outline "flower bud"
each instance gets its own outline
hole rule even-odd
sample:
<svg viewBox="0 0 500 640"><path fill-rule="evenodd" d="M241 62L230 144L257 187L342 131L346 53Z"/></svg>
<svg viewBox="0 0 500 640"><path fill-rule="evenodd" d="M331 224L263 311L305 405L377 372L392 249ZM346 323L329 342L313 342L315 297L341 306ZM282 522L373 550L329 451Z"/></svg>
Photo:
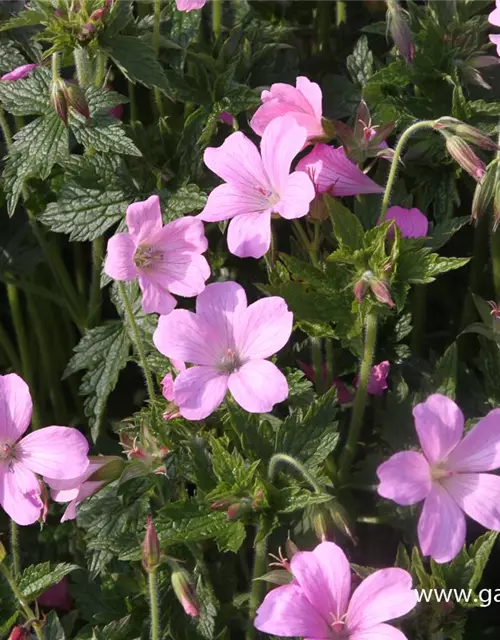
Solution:
<svg viewBox="0 0 500 640"><path fill-rule="evenodd" d="M68 106L78 113L82 115L87 119L90 117L89 108L85 95L83 91L78 85L74 84L69 84L67 87L67 98Z"/></svg>
<svg viewBox="0 0 500 640"><path fill-rule="evenodd" d="M455 134L464 140L481 148L488 150L498 150L499 148L498 144L487 135L478 129L464 123L459 123L454 129Z"/></svg>
<svg viewBox="0 0 500 640"><path fill-rule="evenodd" d="M29 631L23 627L19 626L17 626L12 629L10 636L9 634L9 640L29 640L29 639L31 635Z"/></svg>
<svg viewBox="0 0 500 640"><path fill-rule="evenodd" d="M108 11L107 7L103 7L94 11L90 16L90 21L95 23L101 21L103 17L107 12Z"/></svg>
<svg viewBox="0 0 500 640"><path fill-rule="evenodd" d="M174 591L186 614L192 617L197 617L199 614L199 605L194 586L191 580L190 574L185 570L176 564L172 573L171 580Z"/></svg>
<svg viewBox="0 0 500 640"><path fill-rule="evenodd" d="M55 111L62 122L67 126L68 114L68 95L67 86L64 80L60 78L56 78L52 84L50 98L50 102L52 107Z"/></svg>
<svg viewBox="0 0 500 640"><path fill-rule="evenodd" d="M146 532L143 544L143 556L142 563L146 572L154 572L161 563L161 555L160 544L156 530L151 515L148 515Z"/></svg>
<svg viewBox="0 0 500 640"><path fill-rule="evenodd" d="M493 200L497 183L498 161L494 159L488 166L484 177L482 181L476 185L472 205L472 210L471 215L472 219L476 221L488 208Z"/></svg>
<svg viewBox="0 0 500 640"><path fill-rule="evenodd" d="M219 499L214 502L210 507L211 510L222 511L227 511L229 507L233 504L233 501L229 499Z"/></svg>
<svg viewBox="0 0 500 640"><path fill-rule="evenodd" d="M251 505L253 510L258 510L264 501L264 493L263 491L260 487L256 492L254 496L254 498Z"/></svg>
<svg viewBox="0 0 500 640"><path fill-rule="evenodd" d="M446 137L446 148L455 161L468 173L477 181L481 181L485 173L486 168L485 164L474 152L467 142L456 135L450 135Z"/></svg>
<svg viewBox="0 0 500 640"><path fill-rule="evenodd" d="M496 56L483 55L479 55L471 58L467 61L470 65L477 69L484 68L488 68L488 67L500 64L500 59Z"/></svg>
<svg viewBox="0 0 500 640"><path fill-rule="evenodd" d="M330 531L330 521L328 511L322 504L315 506L311 508L311 524L314 531L316 535L319 540L324 541L328 539Z"/></svg>
<svg viewBox="0 0 500 640"><path fill-rule="evenodd" d="M361 304L368 290L369 286L369 282L363 277L355 283L354 288L354 294L355 298L359 304Z"/></svg>
<svg viewBox="0 0 500 640"><path fill-rule="evenodd" d="M370 284L371 291L375 296L378 301L389 306L390 308L394 308L395 304L390 294L388 286L386 282L382 280L374 279Z"/></svg>
<svg viewBox="0 0 500 640"><path fill-rule="evenodd" d="M398 50L408 64L413 61L415 52L412 34L407 21L406 12L401 8L396 0L387 0L387 18L390 32Z"/></svg>

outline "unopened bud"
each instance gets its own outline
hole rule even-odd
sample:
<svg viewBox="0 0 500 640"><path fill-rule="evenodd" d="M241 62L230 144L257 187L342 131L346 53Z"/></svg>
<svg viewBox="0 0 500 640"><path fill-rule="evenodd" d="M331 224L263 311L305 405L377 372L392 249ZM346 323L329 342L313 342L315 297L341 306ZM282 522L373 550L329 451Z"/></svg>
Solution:
<svg viewBox="0 0 500 640"><path fill-rule="evenodd" d="M476 185L472 205L472 211L471 215L473 220L477 220L488 208L493 200L497 183L498 162L496 159L488 165L486 172L482 181Z"/></svg>
<svg viewBox="0 0 500 640"><path fill-rule="evenodd" d="M239 518L248 513L252 510L252 502L247 498L243 498L238 502L230 505L230 506L227 510L227 519L231 521Z"/></svg>
<svg viewBox="0 0 500 640"><path fill-rule="evenodd" d="M353 523L346 509L336 500L333 499L325 505L328 509L334 526L343 534L351 539L351 541L355 542L353 531Z"/></svg>
<svg viewBox="0 0 500 640"><path fill-rule="evenodd" d="M390 308L394 308L395 304L391 297L387 283L382 280L375 279L370 283L370 287L372 292L375 296L378 301L389 306Z"/></svg>
<svg viewBox="0 0 500 640"><path fill-rule="evenodd" d="M360 280L355 283L354 288L354 294L355 298L359 304L361 304L368 290L369 286L369 282L362 277Z"/></svg>
<svg viewBox="0 0 500 640"><path fill-rule="evenodd" d="M468 173L477 181L481 181L485 173L486 168L485 164L474 152L467 142L456 135L446 136L446 148L455 161Z"/></svg>
<svg viewBox="0 0 500 640"><path fill-rule="evenodd" d="M488 150L499 150L498 144L487 135L480 130L464 123L460 123L454 128L455 134L464 140L481 148Z"/></svg>
<svg viewBox="0 0 500 640"><path fill-rule="evenodd" d="M89 22L82 26L82 27L79 34L77 35L78 39L82 41L87 40L89 36L93 34L96 30L96 26L93 22Z"/></svg>
<svg viewBox="0 0 500 640"><path fill-rule="evenodd" d="M468 60L468 64L469 64L477 69L482 68L488 68L488 67L500 64L500 59L496 56L483 55L479 55L473 57Z"/></svg>
<svg viewBox="0 0 500 640"><path fill-rule="evenodd" d="M407 19L406 12L401 8L396 0L387 0L388 16L388 22L390 31L395 44L400 53L408 64L413 61L415 52L412 34Z"/></svg>
<svg viewBox="0 0 500 640"><path fill-rule="evenodd" d="M262 504L264 500L264 493L263 491L260 487L256 492L254 496L254 498L252 502L252 509L254 510L258 510Z"/></svg>
<svg viewBox="0 0 500 640"><path fill-rule="evenodd" d="M103 8L95 10L90 16L90 21L95 23L101 21L103 17L107 12L108 11L107 7L103 7Z"/></svg>
<svg viewBox="0 0 500 640"><path fill-rule="evenodd" d="M161 555L160 544L156 530L151 515L148 515L146 532L143 544L143 556L142 563L146 572L154 572L161 563Z"/></svg>
<svg viewBox="0 0 500 640"><path fill-rule="evenodd" d="M176 565L172 573L171 580L174 591L186 614L192 617L197 617L199 614L199 605L194 586L191 580L190 574L185 570L177 565Z"/></svg>
<svg viewBox="0 0 500 640"><path fill-rule="evenodd" d="M227 511L229 507L233 504L233 501L229 499L219 499L210 505L210 509L212 510L221 511Z"/></svg>
<svg viewBox="0 0 500 640"><path fill-rule="evenodd" d="M69 84L67 87L67 98L68 106L78 113L82 115L87 119L90 117L89 108L85 95L83 91L78 85L74 84Z"/></svg>
<svg viewBox="0 0 500 640"><path fill-rule="evenodd" d="M23 627L19 626L17 626L12 629L10 636L9 634L9 640L29 640L29 639L31 635L29 631Z"/></svg>
<svg viewBox="0 0 500 640"><path fill-rule="evenodd" d="M316 535L319 540L324 541L328 539L330 531L330 521L328 512L326 508L322 505L317 505L311 508L311 521L312 527Z"/></svg>
<svg viewBox="0 0 500 640"><path fill-rule="evenodd" d="M67 86L63 79L59 78L56 78L53 83L51 89L50 101L53 108L62 122L67 126L68 114L68 95Z"/></svg>

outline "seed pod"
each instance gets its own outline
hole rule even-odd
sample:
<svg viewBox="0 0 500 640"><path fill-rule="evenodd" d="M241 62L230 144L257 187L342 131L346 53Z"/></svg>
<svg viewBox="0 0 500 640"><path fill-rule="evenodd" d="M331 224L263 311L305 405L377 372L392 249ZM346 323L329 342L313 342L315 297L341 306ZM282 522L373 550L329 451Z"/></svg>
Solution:
<svg viewBox="0 0 500 640"><path fill-rule="evenodd" d="M412 34L407 20L406 13L399 5L396 0L387 0L387 18L390 32L397 48L407 63L409 64L413 61L415 52Z"/></svg>
<svg viewBox="0 0 500 640"><path fill-rule="evenodd" d="M467 142L458 136L456 135L446 135L446 147L449 153L459 165L477 181L480 182L484 176L486 168L485 164L474 152Z"/></svg>
<svg viewBox="0 0 500 640"><path fill-rule="evenodd" d="M58 78L52 83L50 101L53 108L63 123L67 126L68 114L68 95L67 86L63 79Z"/></svg>
<svg viewBox="0 0 500 640"><path fill-rule="evenodd" d="M143 552L142 563L146 573L154 572L161 563L161 553L160 544L156 530L151 515L148 515L146 532L143 544Z"/></svg>
<svg viewBox="0 0 500 640"><path fill-rule="evenodd" d="M370 284L371 291L375 296L378 301L389 306L390 308L394 308L395 304L391 296L388 285L384 280L374 279Z"/></svg>
<svg viewBox="0 0 500 640"><path fill-rule="evenodd" d="M497 184L498 162L495 158L487 167L483 180L477 184L474 194L472 205L471 217L475 222L488 209L494 197Z"/></svg>

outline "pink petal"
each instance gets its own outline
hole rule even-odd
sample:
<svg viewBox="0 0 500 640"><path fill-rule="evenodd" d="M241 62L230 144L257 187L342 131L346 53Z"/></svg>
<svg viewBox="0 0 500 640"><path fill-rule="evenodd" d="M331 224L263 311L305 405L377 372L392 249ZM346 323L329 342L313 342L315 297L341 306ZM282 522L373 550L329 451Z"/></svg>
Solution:
<svg viewBox="0 0 500 640"><path fill-rule="evenodd" d="M393 220L400 230L403 237L413 237L415 238L427 236L428 230L428 219L418 208L407 209L397 206L393 206L388 209L385 219L386 221Z"/></svg>
<svg viewBox="0 0 500 640"><path fill-rule="evenodd" d="M290 115L274 119L266 128L262 137L261 146L262 161L266 172L269 177L273 191L280 195L284 192L290 172L291 163L303 147L307 139L307 130L299 126L294 118Z"/></svg>
<svg viewBox="0 0 500 640"><path fill-rule="evenodd" d="M166 252L164 260L158 267L158 271L155 273L148 274L149 279L153 281L163 289L167 289L174 294L189 297L194 296L202 292L205 287L205 282L210 276L210 268L205 257L196 253L172 253ZM166 314L165 310L160 313Z"/></svg>
<svg viewBox="0 0 500 640"><path fill-rule="evenodd" d="M159 196L155 195L149 197L147 200L131 204L127 209L126 220L129 231L136 244L139 244L146 241L163 227Z"/></svg>
<svg viewBox="0 0 500 640"><path fill-rule="evenodd" d="M307 100L311 106L317 119L321 121L322 115L322 91L318 84L310 81L306 76L299 76L296 80L296 87Z"/></svg>
<svg viewBox="0 0 500 640"><path fill-rule="evenodd" d="M244 215L240 215L232 219L229 225L228 232L228 247L231 253L242 258L247 257L260 258L269 250L271 239L271 215L270 211L259 213L249 213Z"/></svg>
<svg viewBox="0 0 500 640"><path fill-rule="evenodd" d="M201 318L188 310L174 310L170 314L160 316L158 326L153 335L153 341L158 351L169 358L200 365L211 365L215 363L220 350L219 345L215 345L208 324Z"/></svg>
<svg viewBox="0 0 500 640"><path fill-rule="evenodd" d="M204 151L204 161L207 167L226 182L247 192L252 193L258 192L259 186L265 191L269 191L270 187L258 149L242 132L235 132L226 138L223 144L218 148L210 147Z"/></svg>
<svg viewBox="0 0 500 640"><path fill-rule="evenodd" d="M428 460L432 463L444 460L459 442L463 434L464 422L463 414L454 401L440 394L435 394L428 397L425 402L417 405L413 410L415 425L422 448Z"/></svg>
<svg viewBox="0 0 500 640"><path fill-rule="evenodd" d="M458 474L444 480L443 484L459 506L468 516L488 529L500 531L500 477L492 474L476 473L469 474Z"/></svg>
<svg viewBox="0 0 500 640"><path fill-rule="evenodd" d="M83 473L78 476L70 478L54 478L44 477L44 481L51 489L51 494L54 500L60 502L65 502L73 499L63 500L57 499L55 496L57 492L78 490L82 484L105 464L107 463L107 457L91 456L89 459L89 463L87 468Z"/></svg>
<svg viewBox="0 0 500 640"><path fill-rule="evenodd" d="M445 563L451 561L460 551L465 541L466 528L464 515L460 508L444 487L439 484L435 483L430 494L425 501L418 525L418 536L423 555L429 555L438 563Z"/></svg>
<svg viewBox="0 0 500 640"><path fill-rule="evenodd" d="M292 584L278 587L269 592L258 609L254 625L259 631L283 637L305 636L317 640L327 640L332 637L328 624L311 604L298 585Z"/></svg>
<svg viewBox="0 0 500 640"><path fill-rule="evenodd" d="M161 237L159 244L164 243L169 253L173 254L177 252L190 253L204 253L208 248L208 242L205 235L205 229L203 223L195 217L186 216L172 221L163 227L157 238Z"/></svg>
<svg viewBox="0 0 500 640"><path fill-rule="evenodd" d="M15 462L8 467L4 465L0 465L0 504L11 519L20 525L31 525L39 519L43 505L43 503L40 497L41 490L39 481L33 473L23 465L18 462Z"/></svg>
<svg viewBox="0 0 500 640"><path fill-rule="evenodd" d="M145 314L155 313L167 315L176 307L177 303L176 299L169 293L165 287L157 284L148 276L141 274L139 277L139 283L142 293L142 309Z"/></svg>
<svg viewBox="0 0 500 640"><path fill-rule="evenodd" d="M285 377L274 364L266 360L251 360L243 365L239 370L229 376L228 387L236 402L247 411L251 413L265 413L271 411L276 404L285 400L288 396L288 385Z"/></svg>
<svg viewBox="0 0 500 640"><path fill-rule="evenodd" d="M61 519L61 522L76 519L76 509L79 504L96 493L105 483L101 481L93 481L91 482L85 482L80 488L77 495L68 505ZM59 501L62 502L61 498Z"/></svg>
<svg viewBox="0 0 500 640"><path fill-rule="evenodd" d="M132 236L128 233L119 233L110 238L107 247L107 254L104 266L104 270L107 275L115 280L124 281L134 280L137 276L138 272L134 262L134 254L136 249L136 245Z"/></svg>
<svg viewBox="0 0 500 640"><path fill-rule="evenodd" d="M189 12L189 11L201 9L205 4L207 0L176 0L176 4L177 10Z"/></svg>
<svg viewBox="0 0 500 640"><path fill-rule="evenodd" d="M297 552L291 560L291 570L303 593L308 599L311 604L322 616L326 621L330 618L332 613L338 619L346 613L350 595L351 585L351 575L349 563L342 549L332 542L323 542L316 547L313 552Z"/></svg>
<svg viewBox="0 0 500 640"><path fill-rule="evenodd" d="M214 367L196 366L180 373L177 377L174 384L174 398L182 416L190 420L202 420L208 416L223 402L227 389L227 375L221 373Z"/></svg>
<svg viewBox="0 0 500 640"><path fill-rule="evenodd" d="M169 401L173 401L174 397L174 380L172 374L168 373L161 381L162 389L162 394L165 399Z"/></svg>
<svg viewBox="0 0 500 640"><path fill-rule="evenodd" d="M384 361L380 363L372 366L367 389L369 394L379 396L383 395L388 388L387 379L390 369L390 365L389 361Z"/></svg>
<svg viewBox="0 0 500 640"><path fill-rule="evenodd" d="M89 463L87 457L89 446L85 437L77 430L72 428L55 426L49 426L31 433L26 436L16 445L15 450L16 459L33 472L46 477L57 479L71 479L84 473L88 467Z"/></svg>
<svg viewBox="0 0 500 640"><path fill-rule="evenodd" d="M247 308L247 300L245 291L242 286L235 282L231 281L209 284L205 289L196 299L196 311L198 315L211 324L222 325L223 329L226 334L231 334L227 336L230 342L232 342L232 328L236 320Z"/></svg>
<svg viewBox="0 0 500 640"><path fill-rule="evenodd" d="M489 40L497 46L497 55L499 55L500 57L500 34L490 34L489 36Z"/></svg>
<svg viewBox="0 0 500 640"><path fill-rule="evenodd" d="M300 171L296 171L288 176L286 183L279 202L273 209L286 219L293 219L305 216L309 211L311 202L315 199L315 189L313 184L308 175Z"/></svg>
<svg viewBox="0 0 500 640"><path fill-rule="evenodd" d="M32 402L28 386L24 380L16 374L0 375L0 443L12 444L18 440L27 429L31 420L32 410Z"/></svg>
<svg viewBox="0 0 500 640"><path fill-rule="evenodd" d="M0 80L5 81L16 81L24 78L30 74L38 65L36 64L25 64L27 65L22 65L5 74L1 76Z"/></svg>
<svg viewBox="0 0 500 640"><path fill-rule="evenodd" d="M364 580L354 591L349 604L346 621L350 634L358 630L368 629L386 621L401 617L413 609L417 603L417 595L416 590L412 589L412 577L407 571L397 568L388 568L377 571Z"/></svg>
<svg viewBox="0 0 500 640"><path fill-rule="evenodd" d="M251 213L258 213L263 212L269 208L269 202L265 195L257 190L242 189L241 187L226 183L217 187L210 193L205 207L198 217L205 222L220 221Z"/></svg>
<svg viewBox="0 0 500 640"><path fill-rule="evenodd" d="M429 464L423 455L414 451L406 451L395 454L388 460L380 465L377 470L377 475L380 481L377 491L383 497L392 500L401 505L413 505L425 499L431 491L431 477Z"/></svg>
<svg viewBox="0 0 500 640"><path fill-rule="evenodd" d="M481 472L494 470L500 467L500 409L495 409L482 419L470 430L449 455L447 465L455 471L462 472Z"/></svg>
<svg viewBox="0 0 500 640"><path fill-rule="evenodd" d="M380 624L368 629L357 631L353 634L349 636L349 640L408 640L406 636L401 631L390 625L384 624Z"/></svg>
<svg viewBox="0 0 500 640"><path fill-rule="evenodd" d="M488 18L488 22L493 25L498 26L500 26L500 8L497 7L489 14Z"/></svg>
<svg viewBox="0 0 500 640"><path fill-rule="evenodd" d="M267 297L254 302L244 311L236 325L235 332L235 337L239 355L244 359L251 358L268 358L285 346L289 339L293 328L293 315L288 309L286 302L281 297Z"/></svg>

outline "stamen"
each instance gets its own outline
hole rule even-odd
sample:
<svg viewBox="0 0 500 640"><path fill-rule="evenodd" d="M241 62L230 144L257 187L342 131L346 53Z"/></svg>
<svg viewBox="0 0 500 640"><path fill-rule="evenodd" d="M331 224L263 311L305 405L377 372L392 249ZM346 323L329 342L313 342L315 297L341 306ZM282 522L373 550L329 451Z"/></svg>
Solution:
<svg viewBox="0 0 500 640"><path fill-rule="evenodd" d="M225 354L222 355L219 362L218 368L222 373L226 373L228 374L233 373L241 367L243 363L241 359L237 353L232 350L233 349L228 348Z"/></svg>
<svg viewBox="0 0 500 640"><path fill-rule="evenodd" d="M140 269L147 269L153 267L155 264L163 259L163 252L156 247L148 245L139 245L136 250L133 259L136 266Z"/></svg>
<svg viewBox="0 0 500 640"><path fill-rule="evenodd" d="M11 446L6 443L2 443L1 445L0 443L0 461L3 460L8 460L13 457L13 451Z"/></svg>

